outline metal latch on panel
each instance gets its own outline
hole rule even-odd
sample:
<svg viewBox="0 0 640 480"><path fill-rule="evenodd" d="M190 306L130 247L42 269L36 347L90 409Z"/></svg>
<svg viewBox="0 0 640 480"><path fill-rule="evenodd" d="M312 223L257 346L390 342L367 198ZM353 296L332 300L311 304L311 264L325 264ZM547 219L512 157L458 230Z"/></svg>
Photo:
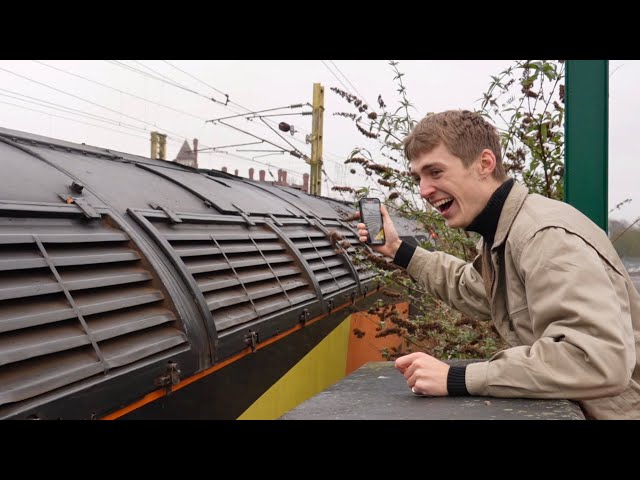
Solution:
<svg viewBox="0 0 640 480"><path fill-rule="evenodd" d="M250 214L241 208L236 205L232 203L231 205L238 210L239 215L244 219L246 223L252 226L256 225L249 217Z"/></svg>
<svg viewBox="0 0 640 480"><path fill-rule="evenodd" d="M245 344L251 348L252 352L255 352L257 348L258 338L258 333L254 331L250 331L249 334L244 337L244 340Z"/></svg>
<svg viewBox="0 0 640 480"><path fill-rule="evenodd" d="M172 223L182 223L182 220L180 219L178 215L168 208L154 203L150 203L149 205L152 209L157 210L159 210L163 211Z"/></svg>
<svg viewBox="0 0 640 480"><path fill-rule="evenodd" d="M354 289L349 295L345 295L346 300L350 300L351 305L355 305L357 296L356 292Z"/></svg>
<svg viewBox="0 0 640 480"><path fill-rule="evenodd" d="M300 213L296 213L296 212L291 210L291 209L285 207L286 212L287 211L295 217L298 218L303 218L303 217Z"/></svg>
<svg viewBox="0 0 640 480"><path fill-rule="evenodd" d="M302 310L299 316L299 320L302 325L305 325L309 318L309 310L306 308Z"/></svg>
<svg viewBox="0 0 640 480"><path fill-rule="evenodd" d="M157 386L165 387L168 395L171 391L171 387L178 384L180 381L180 376L181 372L176 362L169 362L166 368L165 373L159 376L154 380L154 384Z"/></svg>
<svg viewBox="0 0 640 480"><path fill-rule="evenodd" d="M329 315L330 314L332 313L334 306L334 299L329 299L326 304Z"/></svg>
<svg viewBox="0 0 640 480"><path fill-rule="evenodd" d="M309 216L314 218L315 220L314 224L315 223L320 225L324 225L322 218L320 218L317 214L313 212L309 212ZM306 219L309 221L309 218Z"/></svg>
<svg viewBox="0 0 640 480"><path fill-rule="evenodd" d="M78 206L86 217L90 219L100 219L101 215L90 205L88 201L81 196L85 186L78 182L73 181L69 188L76 195L70 194L59 194L60 198L67 204L74 204Z"/></svg>
<svg viewBox="0 0 640 480"><path fill-rule="evenodd" d="M267 215L272 219L276 226L280 227L284 225L271 213Z"/></svg>

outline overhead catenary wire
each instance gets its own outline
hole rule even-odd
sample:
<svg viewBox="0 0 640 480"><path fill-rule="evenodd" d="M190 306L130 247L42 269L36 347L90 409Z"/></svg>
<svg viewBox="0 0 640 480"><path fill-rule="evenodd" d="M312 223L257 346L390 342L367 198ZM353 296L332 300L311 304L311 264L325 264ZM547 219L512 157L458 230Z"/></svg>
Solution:
<svg viewBox="0 0 640 480"><path fill-rule="evenodd" d="M138 131L149 132L149 128L129 124L125 122L76 109L19 93L4 89L0 89L7 92L27 98L31 98L34 102L6 95L3 95L24 102L34 104L73 115L83 116L91 119L119 126ZM109 108L91 101L84 98L50 86L30 78L0 67L3 71L54 90L64 94L113 112L119 115L124 116L157 129L167 132L172 135L167 135L168 139L179 144L185 136L183 134L172 131L146 121L125 114L117 110ZM91 125L97 128L102 128L100 126L79 121L58 115L43 111L21 107L26 109L68 120ZM131 134L112 129L106 129L129 135ZM44 106L43 102L49 104ZM54 108L48 105L54 105ZM21 106L12 104L17 107ZM142 138L139 135L134 135Z"/></svg>
<svg viewBox="0 0 640 480"><path fill-rule="evenodd" d="M267 115L256 115L244 117L250 120L254 118L262 118L262 119L270 117L292 116L294 115L309 116L313 114L313 112L297 112L293 113L283 113ZM249 112L247 115L251 115Z"/></svg>
<svg viewBox="0 0 640 480"><path fill-rule="evenodd" d="M229 103L229 95L221 91L209 84L199 79L185 71L165 60L162 61L166 63L168 63L167 64L194 79L200 82L216 91L227 98L224 105L226 105Z"/></svg>
<svg viewBox="0 0 640 480"><path fill-rule="evenodd" d="M201 149L196 150L194 150L198 152L210 150L215 150L224 148L228 148L241 146L254 145L264 143L264 140L261 140L257 142L247 142L238 144L222 145L224 146L209 147Z"/></svg>
<svg viewBox="0 0 640 480"><path fill-rule="evenodd" d="M41 113L58 118L87 125L90 126L107 130L126 135L147 139L147 137L141 135L114 129L100 125L96 125L91 123L55 114L50 112L46 112L41 110L35 109L21 105L15 104L8 102L0 101L0 103L39 113ZM168 138L172 141L179 143L179 141L169 137Z"/></svg>
<svg viewBox="0 0 640 480"><path fill-rule="evenodd" d="M209 83L204 81L188 72L184 70L179 68L167 61L163 61L184 74L223 95L228 96L226 93L220 90ZM234 101L229 100L228 104L229 103L237 106L247 111L248 112L252 112L252 110ZM325 149L325 153L333 156L336 158L340 158L342 157ZM293 140L301 144L306 146L306 143L294 137L293 136ZM306 134L310 133L302 128L298 127L297 126L297 130ZM329 160L335 163L341 163L334 160ZM268 121L275 124L276 123L270 120ZM307 115L306 111L303 115ZM307 102L306 105L310 105Z"/></svg>
<svg viewBox="0 0 640 480"><path fill-rule="evenodd" d="M372 104L365 99L365 98L357 89L345 74L342 72L334 61L330 60L331 63L335 68L344 78L363 101L365 101L368 105Z"/></svg>
<svg viewBox="0 0 640 480"><path fill-rule="evenodd" d="M242 152L271 152L284 153L284 151L280 150L259 149L238 149L235 151Z"/></svg>
<svg viewBox="0 0 640 480"><path fill-rule="evenodd" d="M115 61L110 61L110 62L122 67L130 69L139 73L169 84L205 98L210 99L209 97L192 89L183 86L174 81L161 78L155 75L152 75L123 63ZM294 156L301 156L298 158L303 158L306 156L296 148L291 145L296 153ZM248 134L248 132L244 131L223 122L219 122L222 124ZM238 114L238 112L233 112L242 117L247 114ZM214 120L217 121L228 117L223 117ZM252 134L250 135L256 138L262 138ZM249 110L245 107L240 107L246 110ZM298 105L303 106L306 104L297 104ZM220 103L220 102L214 100L215 102ZM229 107L223 104L227 108ZM250 111L249 111L251 113L255 113ZM234 117L232 116L228 118Z"/></svg>
<svg viewBox="0 0 640 480"><path fill-rule="evenodd" d="M116 120L67 107L43 100L17 93L14 94L27 98L30 98L37 101L32 101L10 95L0 93L0 96L11 98L19 101L70 114L82 117L135 131L148 133L151 131L145 127L140 127ZM9 105L50 116L88 125L119 133L144 139L148 139L148 137L98 125L52 113L8 102L2 102ZM182 143L182 139L167 134L167 139L178 144ZM46 102L51 105L45 105ZM0 89L4 91L10 90Z"/></svg>
<svg viewBox="0 0 640 480"><path fill-rule="evenodd" d="M161 74L152 68L145 65L140 62L136 62L148 69L156 73L156 75L151 75L145 72L120 62L109 61L112 63L128 68L141 74L143 74L155 79L169 84L213 101L218 104L233 111L239 115L243 115L228 106L227 103L231 103L251 112L251 110L234 102L221 102L199 92L184 86L167 76ZM165 61L166 63L192 78L220 93L226 96L227 95L206 82L203 81L183 70Z"/></svg>
<svg viewBox="0 0 640 480"><path fill-rule="evenodd" d="M211 99L208 96L180 84L171 78L161 74L139 62L136 62L148 69L156 73L156 75L153 75L120 62L114 61L109 61L109 62L121 67L149 77L187 91L207 99ZM168 62L166 63L199 82L205 85L219 93L226 95L228 95L209 83L202 80ZM253 112L250 109L234 101L229 101L228 103L235 105L249 112ZM240 116L243 115L221 102L215 100L215 103L229 109ZM341 159L342 157L325 149L325 155L332 155L333 157ZM293 135L292 140L298 143L307 146L306 142L300 140ZM325 160L335 163L341 163L341 161L332 160L328 158ZM298 128L297 131L305 132L303 128ZM275 124L277 123L271 120L268 121ZM157 75L161 75L163 78Z"/></svg>
<svg viewBox="0 0 640 480"><path fill-rule="evenodd" d="M205 121L206 119L188 112L181 110L172 107L137 95L114 87L83 76L48 64L44 62L33 60L35 62L44 66L84 80L118 92L138 99L173 111L188 116L190 116L199 120Z"/></svg>
<svg viewBox="0 0 640 480"><path fill-rule="evenodd" d="M323 64L342 86L350 93L352 93L349 88L344 83L333 71L327 64L324 60L320 60Z"/></svg>
<svg viewBox="0 0 640 480"><path fill-rule="evenodd" d="M281 138L292 148L301 155L299 158L307 159L307 157L289 142L281 135L274 129L268 125L264 119L260 118L263 122L268 127L272 130Z"/></svg>
<svg viewBox="0 0 640 480"><path fill-rule="evenodd" d="M186 138L186 136L176 132L163 128L156 124L148 122L126 114L114 109L105 106L71 93L67 92L63 90L33 79L4 68L0 67L1 70L34 83L41 85L58 92L72 97L104 109L118 114L119 115L132 119L136 121L170 133L179 137Z"/></svg>
<svg viewBox="0 0 640 480"><path fill-rule="evenodd" d="M137 73L151 78L157 81L159 81L191 93L208 100L212 100L216 104L218 104L225 108L229 109L235 113L240 113L229 107L226 102L219 101L200 92L182 85L171 78L162 74L140 62L136 61L135 62L155 73L154 75L148 73L121 62L120 61L106 61L112 63L122 68L126 68ZM219 91L202 81L200 81L217 91ZM207 119L201 118L204 122ZM188 72L182 72L186 74Z"/></svg>
<svg viewBox="0 0 640 480"><path fill-rule="evenodd" d="M294 150L295 151L290 151L270 141L261 138L253 134L232 125L227 124L220 120L218 120L220 123L234 129L258 139L270 144L271 145L275 146L275 147L287 152L294 156L301 158L303 158L299 155L301 155L298 151Z"/></svg>
<svg viewBox="0 0 640 480"><path fill-rule="evenodd" d="M193 114L140 96L105 84L51 65L40 61L34 60L34 62L58 71L113 90L170 110L204 121L207 119ZM211 99L205 95L179 84L168 77L147 66L140 62L134 61L141 66L150 70L157 75L152 75L123 63L115 61L109 61L121 67L127 68L136 72L169 84L175 87L180 88L208 99ZM174 65L170 64L173 67L196 80L221 93L222 92L206 82L203 81ZM301 144L306 145L306 143L292 136L293 140ZM339 159L339 156L331 152L328 151L324 152ZM249 109L241 105L231 102L248 111L251 112ZM308 115L312 112L301 112L296 114ZM334 160L326 159L332 162L339 163ZM242 116L247 114L239 114L236 116ZM291 114L279 114L282 115L293 115ZM122 113L115 111L119 114ZM165 78L157 77L160 76Z"/></svg>
<svg viewBox="0 0 640 480"><path fill-rule="evenodd" d="M223 92L215 87L209 83L204 81L197 77L165 60L163 61L177 70L188 76L193 79L205 85L219 93L226 96L227 102L237 106L247 111L248 112L252 112L252 110L236 102L229 100L229 95ZM226 104L223 106L227 106Z"/></svg>
<svg viewBox="0 0 640 480"><path fill-rule="evenodd" d="M274 155L280 154L284 154L285 152L280 151L280 152L271 153L267 153L262 155L259 155L252 157L252 160L256 158L257 158Z"/></svg>
<svg viewBox="0 0 640 480"><path fill-rule="evenodd" d="M173 83L173 82L177 83L171 78L167 76L145 64L137 60L130 60L139 65L143 68L150 71L154 74L159 76L167 80L168 82Z"/></svg>
<svg viewBox="0 0 640 480"><path fill-rule="evenodd" d="M217 100L211 97L209 97L201 93L177 83L177 82L163 78L159 76L150 74L141 70L131 66L118 61L106 60L109 62L114 64L134 71L146 76L168 84L194 94L202 97L214 102L221 103Z"/></svg>
<svg viewBox="0 0 640 480"><path fill-rule="evenodd" d="M272 111L285 109L289 108L293 109L294 108L301 108L306 105L301 103L299 104L294 104L286 106L272 108L255 111L249 111L245 113L229 116L212 119L206 121L206 123L215 123L216 121L223 120L240 117L246 117L246 115L254 115L258 117L262 117L254 114Z"/></svg>
<svg viewBox="0 0 640 480"><path fill-rule="evenodd" d="M69 107L34 97L33 97L9 90L0 88L0 90L14 94L12 95L0 94L0 95L24 102L33 104L54 110L58 110L69 114L87 117L93 120L96 120L128 128L148 132L147 128L129 124L128 123L91 113ZM27 100L18 97L27 98L32 100ZM13 96L13 95L18 95L20 97Z"/></svg>

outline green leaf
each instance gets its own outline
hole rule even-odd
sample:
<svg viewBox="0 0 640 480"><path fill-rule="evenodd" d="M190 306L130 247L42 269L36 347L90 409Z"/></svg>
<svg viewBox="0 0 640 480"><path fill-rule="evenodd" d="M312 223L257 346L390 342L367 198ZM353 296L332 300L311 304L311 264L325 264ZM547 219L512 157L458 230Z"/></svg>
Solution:
<svg viewBox="0 0 640 480"><path fill-rule="evenodd" d="M556 79L557 75L554 68L551 64L547 63L545 63L542 69L543 72L546 77L551 81Z"/></svg>

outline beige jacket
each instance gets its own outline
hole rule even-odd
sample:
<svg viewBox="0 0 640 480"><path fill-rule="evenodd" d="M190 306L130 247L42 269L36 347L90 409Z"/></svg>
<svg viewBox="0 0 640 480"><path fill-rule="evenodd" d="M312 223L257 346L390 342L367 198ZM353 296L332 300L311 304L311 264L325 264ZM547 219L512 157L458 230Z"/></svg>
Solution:
<svg viewBox="0 0 640 480"><path fill-rule="evenodd" d="M492 318L498 330L510 346L487 361L469 365L466 370L466 386L471 395L530 398L563 398L577 400L590 417L601 419L640 419L640 296L606 234L585 216L570 205L528 192L525 187L516 183L508 195L501 214L491 252L491 262L495 274L489 303L481 273L481 262L477 259L471 264L447 254L417 248L407 268L409 274L433 294L454 308L480 319Z"/></svg>

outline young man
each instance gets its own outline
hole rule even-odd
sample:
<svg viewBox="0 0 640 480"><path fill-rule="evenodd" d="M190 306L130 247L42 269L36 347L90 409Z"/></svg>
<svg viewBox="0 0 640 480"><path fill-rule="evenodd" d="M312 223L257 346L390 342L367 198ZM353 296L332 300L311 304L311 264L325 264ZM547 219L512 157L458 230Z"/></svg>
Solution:
<svg viewBox="0 0 640 480"><path fill-rule="evenodd" d="M448 254L413 247L401 241L384 205L382 212L387 243L372 249L391 258L431 293L452 307L477 318L493 320L497 329L510 346L488 360L463 367L452 367L421 351L398 358L395 363L415 393L434 396L461 395L531 398L564 398L578 401L589 419L640 419L640 296L605 232L572 206L535 194L506 176L502 163L500 142L497 130L480 116L468 111L447 111L425 117L404 140L404 147L412 175L419 181L420 195L441 213L449 226L479 233L482 237L481 254L470 264ZM366 241L367 227L361 223L357 227L361 242Z"/></svg>

